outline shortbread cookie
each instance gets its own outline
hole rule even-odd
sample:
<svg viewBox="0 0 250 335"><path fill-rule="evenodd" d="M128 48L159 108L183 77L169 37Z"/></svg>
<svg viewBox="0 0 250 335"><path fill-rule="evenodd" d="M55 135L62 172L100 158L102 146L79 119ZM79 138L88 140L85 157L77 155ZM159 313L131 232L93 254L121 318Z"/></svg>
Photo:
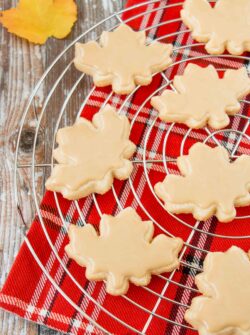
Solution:
<svg viewBox="0 0 250 335"><path fill-rule="evenodd" d="M159 274L163 272L169 272L179 267L178 254L184 242L179 238L171 238L163 234L157 236L153 239L154 229L152 221L142 221L133 208L128 208L123 210L115 217L108 215L103 215L100 224L100 236L96 231L92 225L88 224L84 227L70 226L69 231L70 242L65 249L69 257L73 259L81 266L86 267L86 277L90 280L106 280L106 288L107 292L113 295L118 295L125 294L129 287L129 281L139 286L144 286L149 284L152 274Z"/></svg>
<svg viewBox="0 0 250 335"><path fill-rule="evenodd" d="M119 116L111 106L107 105L101 111L94 115L92 123L84 118L79 118L73 126L60 129L57 134L57 142L59 146L55 149L53 154L58 164L53 168L52 173L46 184L47 189L54 191L61 192L65 198L70 200L77 199L84 197L94 192L101 194L105 193L111 188L114 177L122 180L127 179L130 175L133 167L132 162L128 160L133 154L136 148L134 144L129 140L130 130L130 125L128 119L124 116Z"/></svg>
<svg viewBox="0 0 250 335"><path fill-rule="evenodd" d="M205 47L208 53L213 54L222 54L226 50L233 55L239 55L246 51L250 51L250 0L218 0L213 9L207 0L186 0L183 7L181 14L184 23L191 29L193 38L199 42L203 42L207 43Z"/></svg>
<svg viewBox="0 0 250 335"><path fill-rule="evenodd" d="M152 74L164 70L170 65L172 61L170 56L173 48L171 44L166 44L153 41L150 45L146 45L146 36L144 31L136 32L132 30L129 26L122 24L112 32L104 31L101 36L99 45L95 40L84 44L76 43L74 63L77 69L92 76L96 86L101 87L111 85L114 92L118 94L127 94L133 91L136 85L147 85L151 83L152 79Z"/></svg>
<svg viewBox="0 0 250 335"><path fill-rule="evenodd" d="M200 67L197 65L189 63L186 68L182 76L175 76L173 82L176 92L169 90L165 90L161 96L156 96L151 99L152 106L159 111L159 115L160 119L166 122L177 122L186 124L189 128L201 128L207 124L216 129L220 129L227 126L230 121L228 115L235 115L240 109L240 104L238 100L250 92L250 80L245 67L235 70L226 70L224 77L220 79L215 68L211 65L205 68Z"/></svg>
<svg viewBox="0 0 250 335"><path fill-rule="evenodd" d="M191 148L188 155L178 157L177 164L180 171L183 176L173 175L167 176L164 181L156 184L155 189L156 194L165 202L166 209L172 213L192 213L197 220L205 220L214 215L222 222L227 222L233 220L236 215L235 206L245 206L250 204L250 156L242 155L233 162L230 162L229 155L226 149L220 146L213 148L201 143L196 143Z"/></svg>
<svg viewBox="0 0 250 335"><path fill-rule="evenodd" d="M199 290L204 295L193 298L191 306L185 313L185 320L198 330L200 335L250 335L250 261L249 257L244 251L237 247L233 246L226 252L212 252L207 255L204 264L204 272L195 277L195 281Z"/></svg>

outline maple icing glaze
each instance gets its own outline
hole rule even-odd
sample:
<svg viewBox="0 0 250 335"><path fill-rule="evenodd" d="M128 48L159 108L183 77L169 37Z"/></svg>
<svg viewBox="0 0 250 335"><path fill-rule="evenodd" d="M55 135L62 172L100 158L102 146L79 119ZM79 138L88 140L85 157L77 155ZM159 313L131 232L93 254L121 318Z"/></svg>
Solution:
<svg viewBox="0 0 250 335"><path fill-rule="evenodd" d="M175 76L173 82L176 92L169 90L165 90L161 96L156 96L151 99L152 106L158 110L160 119L166 122L178 122L183 123L192 128L201 128L207 124L216 129L220 129L228 125L230 120L227 114L234 115L240 110L240 104L238 100L250 92L250 80L245 67L235 70L226 70L223 78L220 78L214 66L210 65L205 68L189 63L185 69L183 76Z"/></svg>
<svg viewBox="0 0 250 335"><path fill-rule="evenodd" d="M212 148L202 143L196 143L191 148L188 155L178 157L177 162L178 167L183 176L172 175L168 175L163 182L155 185L156 194L165 202L166 209L174 213L192 213L197 220L205 220L215 214L220 221L225 222L232 220L236 216L235 206L245 206L250 204L250 156L242 155L233 162L230 162L228 153L226 149L222 147L218 147Z"/></svg>
<svg viewBox="0 0 250 335"><path fill-rule="evenodd" d="M191 307L186 311L185 316L186 321L190 323L195 329L199 330L199 335L216 335L233 334L246 335L250 334L250 262L249 257L244 251L237 247L233 246L226 252L210 252L207 256L204 262L203 273L198 275L195 280L199 290L204 296L195 297L192 301Z"/></svg>
<svg viewBox="0 0 250 335"><path fill-rule="evenodd" d="M185 24L193 31L192 34L193 38L200 42L208 42L205 47L208 53L213 54L222 54L226 48L230 54L239 55L246 51L250 51L250 0L218 0L216 3L214 8L212 8L207 0L186 0L181 11L181 16Z"/></svg>
<svg viewBox="0 0 250 335"><path fill-rule="evenodd" d="M130 128L128 120L125 116L119 116L111 106L108 105L93 117L92 123L83 118L79 118L73 126L60 129L57 134L58 148L54 150L54 158L60 163L53 168L51 176L46 183L47 189L61 192L67 199L76 199L80 197L85 196L93 192L102 193L106 192L111 186L114 178L123 179L128 178L132 170L132 163L128 160L135 151L135 145L129 140Z"/></svg>
<svg viewBox="0 0 250 335"><path fill-rule="evenodd" d="M84 44L76 43L74 63L77 69L92 76L96 86L106 86L111 84L114 92L121 94L128 94L135 88L135 84L147 85L151 82L153 73L164 70L172 61L170 57L173 48L171 44L167 44L154 42L147 46L145 45L146 39L145 31L135 32L129 26L122 24L112 32L103 32L100 39L100 46L95 40Z"/></svg>
<svg viewBox="0 0 250 335"><path fill-rule="evenodd" d="M107 292L114 295L125 294L129 286L129 281L137 285L147 285L151 278L151 274L157 274L168 271L171 271L179 266L178 254L182 246L183 242L180 238L171 238L162 234L157 236L153 239L154 228L152 221L142 221L133 208L128 208L123 210L115 217L108 215L103 216L100 223L100 235L98 235L93 226L89 224L83 227L79 227L71 225L69 231L70 244L66 246L65 250L70 258L72 258L80 265L86 267L86 277L90 280L107 280Z"/></svg>

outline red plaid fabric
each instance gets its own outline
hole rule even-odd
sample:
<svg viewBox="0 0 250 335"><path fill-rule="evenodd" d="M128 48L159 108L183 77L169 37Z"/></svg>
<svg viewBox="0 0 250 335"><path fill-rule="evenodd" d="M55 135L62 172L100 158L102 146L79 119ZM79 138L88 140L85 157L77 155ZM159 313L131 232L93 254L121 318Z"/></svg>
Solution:
<svg viewBox="0 0 250 335"><path fill-rule="evenodd" d="M146 171L141 163L135 165L130 182L115 181L114 188L122 207L133 206L144 220L150 218L155 221L156 234L166 232L181 237L191 245L185 248L182 257L182 267L170 275L154 276L148 288L141 288L131 285L127 297L113 297L105 293L105 285L101 282L89 282L85 277L85 270L67 257L63 249L68 242L67 228L70 223L83 224L83 218L90 223L98 225L101 213L117 214L119 209L112 190L103 196L89 197L80 200L77 207L75 202L66 201L58 194L59 212L54 194L47 191L41 204L40 213L35 219L0 295L1 307L29 320L75 335L90 334L103 334L103 330L111 334L128 335L139 332L151 335L191 335L196 333L188 327L183 318L186 309L195 293L194 277L206 254L199 249L224 251L233 244L248 250L250 246L249 239L223 238L223 236L235 236L250 235L249 220L243 217L227 224L219 223L213 218L206 222L195 222L191 215L181 215L182 222L167 213L157 201L149 186L164 179L166 173L163 164L154 164L147 165ZM151 108L148 97L166 81L160 73L154 77L151 86L140 88L129 98L112 94L110 88L95 89L82 113L84 117L91 118L100 108L107 98L110 104L117 108L123 105L122 112L126 114L133 123L131 138L137 145L137 151L134 158L142 159L144 148L147 159L163 159L164 139L170 129L166 147L166 157L177 157L180 153L182 140L188 130L186 126L165 124L157 118L157 113ZM165 76L171 80L177 74L181 74L189 61L205 66L210 63L219 69L224 68L238 68L244 64L249 65L246 58L220 57L209 57L202 46L194 46L194 42L181 21L176 21L167 24L157 25L179 17L180 6L176 0L160 1L141 6L139 0L129 0L127 6L139 5L123 14L123 19L136 29L151 27L147 32L150 39L170 34L168 38L161 41L173 43L176 50L173 57L176 64L165 71ZM243 136L240 142L236 131L241 131L250 136L249 120L239 117L233 117L228 132L219 132L216 136L218 141L237 154L250 154L249 137ZM204 141L209 133L203 129L190 132L185 142L184 153L197 141ZM248 216L249 207L238 209L238 216ZM175 163L167 163L169 172L178 173ZM242 105L241 115L249 115L249 104ZM31 246L37 256L35 260L30 250ZM89 322L88 316L101 327ZM187 48L178 49L181 45L191 45ZM214 146L214 140L210 139L208 143ZM201 60L196 58L201 56L207 56ZM142 16L138 15L143 12L147 13ZM131 19L136 14L137 18ZM134 118L139 109L139 114ZM168 276L172 281L167 281Z"/></svg>

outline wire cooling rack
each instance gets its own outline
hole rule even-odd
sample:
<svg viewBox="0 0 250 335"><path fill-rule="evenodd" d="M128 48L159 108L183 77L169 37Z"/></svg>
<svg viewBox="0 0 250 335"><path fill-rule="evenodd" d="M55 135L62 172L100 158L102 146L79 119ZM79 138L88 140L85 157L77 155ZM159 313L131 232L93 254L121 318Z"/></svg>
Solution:
<svg viewBox="0 0 250 335"><path fill-rule="evenodd" d="M188 305L169 297L165 294L170 284L184 288L194 294L198 291L190 285L185 285L174 280L174 271L168 278L160 274L158 277L165 281L164 289L159 293L148 287L139 288L145 290L158 298L155 306L150 310L127 296L122 296L126 301L147 313L149 318L142 329L138 329L134 326L118 317L93 298L81 285L67 268L52 242L46 228L39 205L40 201L37 194L37 183L36 174L38 169L51 169L54 163L51 154L51 162L37 162L37 144L40 140L40 134L44 117L50 112L50 105L63 81L67 76L71 76L71 71L75 71L72 59L74 44L78 41L86 41L94 36L97 40L100 31L113 29L122 22L128 23L137 18L173 7L182 7L182 2L169 5L165 2L158 0L144 2L115 13L92 27L82 34L75 40L58 56L41 77L30 97L26 109L22 118L16 146L15 165L15 193L17 208L22 216L22 206L19 200L19 192L18 173L19 169L29 168L32 188L32 196L43 231L52 251L67 275L82 293L105 313L134 333L145 334L152 319L158 318L176 326L188 329L193 329L184 322L183 318L179 321L167 318L157 313L157 308L161 300L165 300L182 307L184 312ZM134 165L142 164L146 181L154 197L159 204L163 205L156 195L149 174L149 167L153 164L162 165L168 175L171 170L168 164L174 164L176 159L167 155L171 143L170 139L175 123L166 128L161 159L147 158L147 149L151 134L159 119L156 113L148 120L147 132L143 142L142 158L133 160ZM229 151L232 158L237 157L238 148L242 142L250 144L250 138L248 134L250 117L240 112L234 118L239 118L244 124L241 130L231 128L215 131L205 127L206 136L203 141L225 146ZM44 85L48 85L46 81L49 75L53 72L54 68L61 64L61 70L58 76L49 82L49 92L40 110L35 127L35 133L30 161L23 163L20 157L20 140L25 130L25 126L29 123L30 111L35 105L37 96ZM249 235L238 233L234 235L220 234L206 230L199 222L193 224L177 215L170 214L180 223L190 229L191 233L185 242L185 246L180 256L180 263L194 274L203 270L199 264L185 260L184 256L187 249L195 250L205 255L209 250L192 244L192 238L195 232L206 235L210 235L219 238L232 240L232 245L236 240L245 239L250 239L250 228ZM51 138L46 139L46 146L53 145L48 150L52 151L55 146L55 134L62 125L65 115L72 99L78 102L78 117L94 92L95 86L90 90L83 103L77 93L86 79L85 75L77 72L76 81L65 91L62 103ZM214 58L219 59L226 58L233 61L240 61L249 69L250 58L246 56L237 56L223 55L217 56L196 54L195 50L203 44L191 42L191 44L183 45L174 44L174 55L180 54L185 55L186 50L192 50L193 54L175 61L170 67L183 66L189 61L195 62L203 59L209 62ZM59 287L41 262L28 238L25 236L25 241L34 258L51 283L73 308L102 331L107 332L104 326L99 324L87 314ZM131 132L133 132L135 123L146 105L152 97L158 94L165 88L174 88L171 80L167 77L166 72L162 72L162 85L149 95L143 102L135 113L131 122ZM150 212L139 196L133 184L131 177L129 183L135 201L149 219L165 233L173 237L173 234L160 224ZM198 131L187 129L183 131L180 152L176 153L176 157L184 153L186 141ZM181 22L180 17L172 18L150 26L144 29L148 32L168 24ZM150 5L146 11L137 14L124 21L120 18L125 13L146 5ZM167 41L171 37L177 37L183 34L190 34L190 30L184 29L155 39ZM140 87L138 87L125 98L118 109L118 113L122 113L130 99ZM61 209L59 200L55 192L55 199L62 223L67 232L66 219ZM111 188L119 210L123 208L122 202L117 193L116 188ZM77 200L74 202L83 225L85 222L85 217ZM103 214L96 196L93 195L94 204L100 216ZM250 215L244 213L244 215L238 215L236 220L249 219ZM111 92L103 103L102 108L115 95ZM250 101L242 100L242 110L249 107ZM216 68L219 72L231 67ZM227 141L221 139L221 135L226 137ZM152 6L159 3L157 7Z"/></svg>

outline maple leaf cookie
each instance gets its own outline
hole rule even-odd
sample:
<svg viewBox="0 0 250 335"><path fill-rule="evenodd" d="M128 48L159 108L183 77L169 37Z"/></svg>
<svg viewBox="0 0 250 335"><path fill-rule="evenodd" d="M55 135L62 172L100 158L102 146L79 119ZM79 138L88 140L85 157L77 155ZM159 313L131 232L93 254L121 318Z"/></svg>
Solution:
<svg viewBox="0 0 250 335"><path fill-rule="evenodd" d="M244 251L237 247L233 246L227 252L210 252L205 259L204 264L204 272L196 276L195 281L202 296L195 297L192 301L191 307L185 312L185 320L198 330L200 335L250 335L250 261L249 257Z"/></svg>
<svg viewBox="0 0 250 335"><path fill-rule="evenodd" d="M64 197L70 200L78 199L86 196L94 192L101 194L105 193L111 188L114 177L123 180L129 177L133 168L132 163L129 159L135 151L136 147L129 139L130 131L130 125L128 120L125 116L121 116L116 113L115 109L108 105L99 112L94 115L92 123L84 118L79 118L73 126L63 128L58 131L56 139L59 147L54 150L53 155L58 163L53 169L51 175L46 183L46 189L62 193Z"/></svg>
<svg viewBox="0 0 250 335"><path fill-rule="evenodd" d="M226 48L231 55L239 55L246 51L250 51L250 0L218 0L213 9L207 0L186 0L181 11L181 16L185 24L191 29L193 38L199 42L207 43L205 47L209 54L222 54Z"/></svg>
<svg viewBox="0 0 250 335"><path fill-rule="evenodd" d="M129 287L129 281L139 286L144 286L149 284L152 274L159 274L165 272L170 272L179 266L178 254L184 242L179 238L172 238L165 235L161 234L153 238L154 230L152 221L142 221L133 208L128 208L123 210L115 217L108 215L103 215L100 224L100 236L91 224L81 227L71 225L69 229L69 234L70 242L65 248L66 253L80 265L86 267L86 277L90 280L106 280L106 288L107 292L113 295L118 295L125 294Z"/></svg>
<svg viewBox="0 0 250 335"><path fill-rule="evenodd" d="M146 39L145 31L134 32L129 26L122 24L112 32L104 31L101 35L100 40L100 44L94 41L89 42L84 44L76 43L75 50L75 56L74 63L77 69L92 76L96 86L101 87L111 85L114 92L118 94L127 94L133 91L136 85L147 85L151 83L153 73L159 72L167 68L172 62L171 57L173 46L170 44L166 44L157 42L153 42L149 45L145 45Z"/></svg>
<svg viewBox="0 0 250 335"><path fill-rule="evenodd" d="M160 119L166 122L177 122L186 124L189 128L201 128L207 124L216 129L220 129L227 126L230 122L228 115L235 115L240 109L239 99L250 93L250 80L245 67L235 70L229 70L225 71L224 77L220 79L214 66L210 65L206 68L190 63L186 67L183 76L175 76L173 84L177 92L170 90L165 90L161 96L156 96L151 99L151 104L155 109L159 111L159 115Z"/></svg>
<svg viewBox="0 0 250 335"><path fill-rule="evenodd" d="M182 176L172 175L168 175L163 182L157 183L154 188L157 195L164 201L166 209L172 213L192 213L196 220L206 220L214 214L220 222L227 222L233 220L236 215L235 206L245 206L250 204L250 156L242 155L233 162L230 162L229 155L226 149L220 146L212 148L202 143L196 143L191 148L188 155L178 157L177 164Z"/></svg>

